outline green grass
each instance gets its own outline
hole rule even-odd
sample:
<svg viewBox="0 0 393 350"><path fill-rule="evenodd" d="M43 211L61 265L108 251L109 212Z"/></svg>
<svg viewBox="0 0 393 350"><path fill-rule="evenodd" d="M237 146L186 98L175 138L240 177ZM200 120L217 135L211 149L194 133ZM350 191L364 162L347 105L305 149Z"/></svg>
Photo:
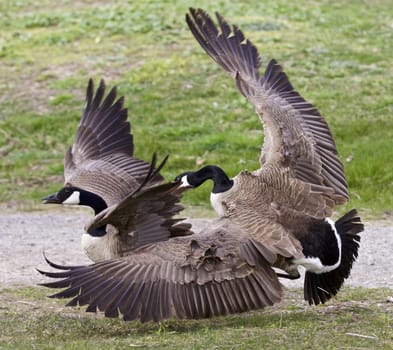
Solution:
<svg viewBox="0 0 393 350"><path fill-rule="evenodd" d="M385 289L372 289L344 288L337 298L325 305L314 307L307 306L301 301L302 295L297 291L286 291L283 302L271 308L239 315L234 315L206 320L190 321L169 320L158 324L153 323L125 322L119 319L106 319L99 315L85 313L83 309L71 308L63 308L64 302L45 298L49 291L43 288L20 288L0 291L0 349L124 349L135 348L184 349L364 349L392 349L393 345L392 315L393 304L385 302L392 291Z"/></svg>
<svg viewBox="0 0 393 350"><path fill-rule="evenodd" d="M183 17L188 7L197 5L211 12L218 10L232 23L236 23L257 46L265 63L274 56L283 65L293 84L304 97L315 104L329 123L346 170L352 201L341 211L356 206L364 216L380 217L393 211L393 165L392 159L393 115L392 77L393 73L393 8L390 0L287 1L283 0L211 1L102 1L0 0L0 203L25 203L27 208L37 208L41 197L62 185L63 157L68 145L72 143L82 110L88 78L105 78L108 86L118 85L119 93L125 96L135 139L135 155L148 161L155 150L160 156L171 155L163 173L167 179L173 179L178 173L211 163L219 164L232 176L244 169L252 170L258 167L259 152L263 137L262 128L252 108L238 92L233 81L204 53L188 30ZM194 349L393 349L392 303L385 303L392 290L344 289L335 299L324 306L306 308L299 291L286 291L283 303L262 311L201 321L167 321L161 324L129 323L88 314L82 310L63 307L64 302L47 299L48 290L39 288L0 290L0 349L121 349L125 348ZM183 202L199 208L188 212L205 216L211 184L205 184L200 190L187 192Z"/></svg>
<svg viewBox="0 0 393 350"><path fill-rule="evenodd" d="M172 179L181 171L197 169L201 164L216 163L233 176L243 169L253 170L258 167L259 148L262 142L262 128L254 111L236 89L234 82L204 53L188 30L184 18L187 8L196 4L187 0L138 2L116 1L109 3L91 0L87 2L22 0L17 2L0 1L0 156L0 202L39 202L39 198L62 185L62 159L67 146L72 142L84 102L84 94L88 78L105 78L108 85L118 85L120 94L125 96L135 139L136 156L148 160L155 150L161 157L168 153L172 156L163 172L167 179ZM348 176L352 202L345 208L356 207L365 215L378 216L391 212L393 205L393 167L391 145L393 134L393 99L392 94L393 58L393 8L388 0L360 1L296 1L274 0L213 3L205 0L197 4L211 12L218 10L231 22L238 24L257 46L265 62L273 57L283 64L293 84L303 96L317 106L330 125ZM208 207L209 183L200 190L187 193L184 203Z"/></svg>

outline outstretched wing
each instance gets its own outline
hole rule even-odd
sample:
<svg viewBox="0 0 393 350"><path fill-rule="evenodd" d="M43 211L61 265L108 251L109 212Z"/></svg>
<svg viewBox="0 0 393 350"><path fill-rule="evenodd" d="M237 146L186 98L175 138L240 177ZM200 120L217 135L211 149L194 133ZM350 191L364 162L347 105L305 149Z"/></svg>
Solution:
<svg viewBox="0 0 393 350"><path fill-rule="evenodd" d="M265 139L260 160L262 165L275 163L283 167L289 167L296 178L308 182L333 188L336 195L335 199L337 204L346 202L348 198L348 188L342 163L339 158L334 140L326 122L315 107L306 101L295 91L281 67L274 59L270 61L263 76L258 73L261 63L257 49L236 26L230 26L217 12L218 27L207 13L200 9L190 9L190 13L185 16L191 31L201 46L213 59L236 79L237 86L243 95L252 102L263 124Z"/></svg>
<svg viewBox="0 0 393 350"><path fill-rule="evenodd" d="M158 321L171 317L196 319L242 312L271 305L281 300L281 286L271 266L275 258L264 246L244 236L239 229L224 221L204 233L186 237L178 237L171 240L140 248L131 255L119 259L106 261L86 266L62 266L46 261L61 272L40 272L49 277L61 280L44 284L47 288L67 288L51 297L57 298L73 298L67 306L88 305L86 311L93 312L100 310L108 317L118 317L120 313L125 320Z"/></svg>
<svg viewBox="0 0 393 350"><path fill-rule="evenodd" d="M96 228L109 224L117 228L123 242L122 246L123 254L140 246L166 240L171 237L176 236L190 235L190 224L184 223L182 218L174 218L174 216L183 210L183 206L179 204L182 194L185 190L179 182L171 182L150 187L151 181L165 164L167 157L156 168L156 156L154 153L148 173L145 177L144 180L135 191L131 193L120 202L100 212L86 227L86 232L91 232Z"/></svg>
<svg viewBox="0 0 393 350"><path fill-rule="evenodd" d="M124 98L120 97L116 101L117 90L114 86L105 98L105 83L102 79L95 93L93 81L89 79L86 95L86 101L82 117L76 135L74 143L68 150L65 156L64 165L65 182L77 186L84 188L104 197L109 197L110 203L114 188L108 184L107 188L94 185L93 178L105 178L107 182L113 177L119 185L130 188L134 187L145 178L150 166L148 162L133 158L133 137L130 132L131 128L130 124L127 120L127 109L123 108ZM155 183L163 180L160 175L156 173ZM117 192L122 190L115 187Z"/></svg>

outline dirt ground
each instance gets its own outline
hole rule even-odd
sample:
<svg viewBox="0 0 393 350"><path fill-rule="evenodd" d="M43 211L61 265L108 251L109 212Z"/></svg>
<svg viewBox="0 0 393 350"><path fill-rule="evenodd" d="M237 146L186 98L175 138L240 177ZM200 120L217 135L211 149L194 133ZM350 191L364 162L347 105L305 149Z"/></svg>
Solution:
<svg viewBox="0 0 393 350"><path fill-rule="evenodd" d="M91 216L90 212L82 208L57 208L44 211L26 212L3 212L0 216L0 288L24 285L34 285L45 280L35 269L47 269L43 256L43 251L53 261L62 264L80 264L89 263L88 259L81 251L80 240L84 225L90 220ZM393 289L393 221L375 221L366 223L366 229L362 234L360 251L358 260L353 267L351 276L346 283L353 286L360 286L372 288L387 287ZM196 233L208 224L210 219L190 219ZM293 288L302 287L303 279L293 281L282 281L284 285Z"/></svg>

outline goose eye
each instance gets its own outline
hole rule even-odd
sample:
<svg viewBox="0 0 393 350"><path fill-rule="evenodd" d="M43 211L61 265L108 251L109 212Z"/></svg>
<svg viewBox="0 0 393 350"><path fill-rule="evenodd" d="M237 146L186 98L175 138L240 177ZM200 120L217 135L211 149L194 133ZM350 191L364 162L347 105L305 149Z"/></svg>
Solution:
<svg viewBox="0 0 393 350"><path fill-rule="evenodd" d="M74 191L69 188L65 188L63 191L63 195L68 196L72 194L73 192Z"/></svg>

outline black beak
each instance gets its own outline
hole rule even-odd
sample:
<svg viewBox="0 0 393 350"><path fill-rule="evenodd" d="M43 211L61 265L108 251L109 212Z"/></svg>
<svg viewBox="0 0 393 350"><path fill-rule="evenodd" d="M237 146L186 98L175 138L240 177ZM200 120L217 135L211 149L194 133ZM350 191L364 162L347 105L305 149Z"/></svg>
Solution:
<svg viewBox="0 0 393 350"><path fill-rule="evenodd" d="M61 204L61 202L57 196L58 193L57 192L42 198L43 204Z"/></svg>

